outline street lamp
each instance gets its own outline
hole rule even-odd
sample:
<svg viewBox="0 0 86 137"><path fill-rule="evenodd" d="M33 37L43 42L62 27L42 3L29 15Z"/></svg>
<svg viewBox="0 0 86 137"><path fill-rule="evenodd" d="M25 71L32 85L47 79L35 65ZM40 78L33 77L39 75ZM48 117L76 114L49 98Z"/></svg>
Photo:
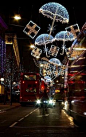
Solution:
<svg viewBox="0 0 86 137"><path fill-rule="evenodd" d="M0 78L0 81L3 82L4 80L4 78Z"/></svg>
<svg viewBox="0 0 86 137"><path fill-rule="evenodd" d="M32 44L30 46L31 49L35 48L35 46L36 45Z"/></svg>
<svg viewBox="0 0 86 137"><path fill-rule="evenodd" d="M14 17L15 20L20 20L21 18L20 14L16 14Z"/></svg>

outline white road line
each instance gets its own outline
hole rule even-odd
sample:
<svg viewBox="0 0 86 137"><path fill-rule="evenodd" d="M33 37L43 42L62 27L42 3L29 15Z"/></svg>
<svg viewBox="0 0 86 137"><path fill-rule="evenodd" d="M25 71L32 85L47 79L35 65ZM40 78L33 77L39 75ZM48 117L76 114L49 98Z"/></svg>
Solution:
<svg viewBox="0 0 86 137"><path fill-rule="evenodd" d="M21 118L20 120L17 121L22 121L24 118L25 117Z"/></svg>
<svg viewBox="0 0 86 137"><path fill-rule="evenodd" d="M28 114L24 117L28 117L30 115Z"/></svg>
<svg viewBox="0 0 86 137"><path fill-rule="evenodd" d="M13 127L14 126L19 122L21 121L26 117L27 117L38 109L38 108L34 110L22 118L18 120L18 122L14 122L11 126L8 127Z"/></svg>
<svg viewBox="0 0 86 137"><path fill-rule="evenodd" d="M12 127L18 123L19 122L16 122L14 123L9 127Z"/></svg>

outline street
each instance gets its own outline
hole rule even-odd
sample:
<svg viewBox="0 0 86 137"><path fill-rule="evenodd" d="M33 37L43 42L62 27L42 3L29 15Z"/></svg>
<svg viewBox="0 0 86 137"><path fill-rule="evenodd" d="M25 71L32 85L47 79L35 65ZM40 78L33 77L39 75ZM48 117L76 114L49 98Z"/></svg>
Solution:
<svg viewBox="0 0 86 137"><path fill-rule="evenodd" d="M0 113L0 137L36 137L56 137L77 137L75 136L82 137L86 137L86 132L78 127L74 125L72 117L68 116L64 110L60 108L60 106L58 102L55 107L52 108L48 108L47 112L44 116L42 113L42 110L39 108L32 106L26 106L24 107L20 106L16 108L12 109L8 111L4 111L3 113Z"/></svg>

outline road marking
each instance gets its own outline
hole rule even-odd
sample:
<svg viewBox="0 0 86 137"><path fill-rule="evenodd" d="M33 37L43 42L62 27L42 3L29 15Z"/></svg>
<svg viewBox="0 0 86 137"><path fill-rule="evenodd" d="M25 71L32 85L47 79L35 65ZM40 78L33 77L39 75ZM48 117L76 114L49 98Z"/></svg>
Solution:
<svg viewBox="0 0 86 137"><path fill-rule="evenodd" d="M21 121L25 118L27 117L38 109L38 108L32 111L28 114L22 118L18 120L18 122L14 122L11 126L8 127L13 127L14 126L19 122Z"/></svg>
<svg viewBox="0 0 86 137"><path fill-rule="evenodd" d="M20 120L17 121L22 121L24 118L25 117L21 118Z"/></svg>
<svg viewBox="0 0 86 137"><path fill-rule="evenodd" d="M12 127L18 123L19 122L15 122L9 127Z"/></svg>
<svg viewBox="0 0 86 137"><path fill-rule="evenodd" d="M74 126L73 117L69 116L64 110L62 110L63 112L67 117L70 122L70 125L73 126Z"/></svg>
<svg viewBox="0 0 86 137"><path fill-rule="evenodd" d="M30 115L28 114L24 117L28 117Z"/></svg>

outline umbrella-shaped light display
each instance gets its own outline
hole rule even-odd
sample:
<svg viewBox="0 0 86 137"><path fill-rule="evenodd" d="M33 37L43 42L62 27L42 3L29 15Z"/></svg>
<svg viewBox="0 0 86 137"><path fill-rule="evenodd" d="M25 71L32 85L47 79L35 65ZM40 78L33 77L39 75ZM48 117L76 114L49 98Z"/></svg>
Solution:
<svg viewBox="0 0 86 137"><path fill-rule="evenodd" d="M39 10L39 12L48 17L52 19L54 19L55 16L56 16L55 20L58 22L59 21L63 23L68 23L69 21L69 15L67 9L65 7L58 3L52 2L51 2L44 4Z"/></svg>
<svg viewBox="0 0 86 137"><path fill-rule="evenodd" d="M45 16L47 16L47 17L52 19L53 20L52 25L50 31L50 35L53 29L53 26L55 21L58 22L59 21L63 23L68 23L69 21L69 16L68 12L66 8L60 4L55 2L50 2L45 4L39 9L39 13L41 13Z"/></svg>
<svg viewBox="0 0 86 137"><path fill-rule="evenodd" d="M55 40L60 40L63 41L61 40L66 41L73 41L75 39L73 34L71 32L65 31L62 31L58 32L55 36Z"/></svg>
<svg viewBox="0 0 86 137"><path fill-rule="evenodd" d="M46 82L51 82L52 81L51 78L52 77L46 76L44 78Z"/></svg>
<svg viewBox="0 0 86 137"><path fill-rule="evenodd" d="M35 40L35 45L41 45L39 46L44 45L45 47L45 49L44 49L47 57L47 50L48 50L46 46L46 44L52 43L54 38L53 37L52 35L46 34L42 34L38 36Z"/></svg>
<svg viewBox="0 0 86 137"><path fill-rule="evenodd" d="M59 32L55 35L55 36L54 40L59 41L63 41L62 50L63 50L62 53L63 56L64 52L64 51L68 50L66 48L65 41L73 41L75 39L73 34L71 32L65 31L61 31Z"/></svg>
<svg viewBox="0 0 86 137"><path fill-rule="evenodd" d="M61 68L62 64L59 59L55 58L51 58L49 61L52 66L53 79L60 75Z"/></svg>
<svg viewBox="0 0 86 137"><path fill-rule="evenodd" d="M51 58L49 61L50 63L55 65L60 66L62 65L59 59L55 58Z"/></svg>
<svg viewBox="0 0 86 137"><path fill-rule="evenodd" d="M50 43L54 42L53 41L53 36L48 34L42 34L38 36L35 40L35 45L44 45Z"/></svg>

